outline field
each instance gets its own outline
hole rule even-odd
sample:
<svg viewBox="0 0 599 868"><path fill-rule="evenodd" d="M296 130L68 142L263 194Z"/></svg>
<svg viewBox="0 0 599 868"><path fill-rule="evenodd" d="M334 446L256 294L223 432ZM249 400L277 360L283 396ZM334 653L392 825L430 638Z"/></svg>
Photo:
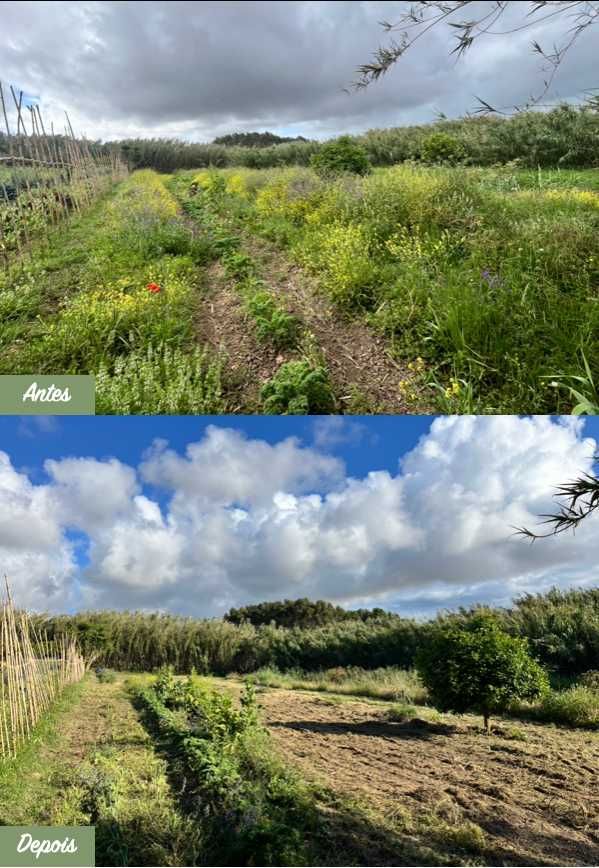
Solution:
<svg viewBox="0 0 599 868"><path fill-rule="evenodd" d="M235 711L243 683L237 679L202 679L196 682L195 713L188 724L182 707L190 698L174 697L172 683L157 694L148 675L89 676L67 694L48 720L36 744L1 772L0 819L5 824L95 823L98 865L283 864L434 865L595 865L599 849L596 771L599 756L598 732L502 719L490 737L483 734L478 718L438 714L425 706L399 709L391 702L304 690L257 688L259 725L252 722L252 702ZM217 741L210 726L218 720L237 727L237 736ZM188 725L200 733L198 720L210 731L184 742ZM236 697L230 708L222 696Z"/></svg>
<svg viewBox="0 0 599 868"><path fill-rule="evenodd" d="M214 413L525 412L544 413L593 412L598 407L596 294L599 283L599 170L538 170L444 167L403 164L374 170L370 175L323 179L308 168L206 170L161 176L150 170L137 171L69 218L51 227L48 243L33 242L0 273L0 372L96 373L98 413Z"/></svg>
<svg viewBox="0 0 599 868"><path fill-rule="evenodd" d="M442 615L430 622L415 622L379 609L348 611L322 601L296 600L263 603L232 610L222 619L193 619L164 614L103 612L31 617L30 629L56 646L70 636L89 663L84 678L62 688L12 755L0 762L0 824L95 825L98 865L596 865L599 854L599 802L596 785L599 752L598 591L589 589L525 596L509 610L496 609L493 616L514 656L520 642L544 665L549 677L538 694L514 693L494 710L488 731L476 703L462 707L479 713L442 713L443 704L422 667L418 653L458 626L464 636L481 629L480 610ZM473 656L485 679L486 666L499 673L500 645L492 658Z"/></svg>

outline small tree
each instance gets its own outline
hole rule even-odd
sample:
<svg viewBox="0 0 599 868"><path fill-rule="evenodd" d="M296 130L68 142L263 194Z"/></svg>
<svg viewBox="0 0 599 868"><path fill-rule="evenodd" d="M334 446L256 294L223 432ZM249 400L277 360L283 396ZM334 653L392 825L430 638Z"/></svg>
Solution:
<svg viewBox="0 0 599 868"><path fill-rule="evenodd" d="M454 164L462 160L465 155L465 151L461 143L456 139L444 132L436 132L427 137L422 143L421 156L423 161L429 163L445 163Z"/></svg>
<svg viewBox="0 0 599 868"><path fill-rule="evenodd" d="M416 656L416 667L436 707L442 711L466 712L473 711L482 715L486 732L490 731L489 719L491 714L504 712L511 702L518 699L534 699L548 689L547 675L540 665L529 656L527 639L511 636L503 631L491 613L479 613L462 622L450 621L435 628Z"/></svg>
<svg viewBox="0 0 599 868"><path fill-rule="evenodd" d="M344 173L352 173L362 175L367 174L370 170L370 164L365 149L351 137L346 135L324 144L318 153L314 154L311 159L311 166L319 175L332 175Z"/></svg>

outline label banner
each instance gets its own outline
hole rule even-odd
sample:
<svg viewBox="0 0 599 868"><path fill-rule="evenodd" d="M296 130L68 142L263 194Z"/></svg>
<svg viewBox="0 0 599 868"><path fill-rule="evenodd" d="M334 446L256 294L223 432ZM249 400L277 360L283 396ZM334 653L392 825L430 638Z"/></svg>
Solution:
<svg viewBox="0 0 599 868"><path fill-rule="evenodd" d="M20 868L24 865L28 868L50 866L57 868L95 868L95 827L0 826L0 868Z"/></svg>
<svg viewBox="0 0 599 868"><path fill-rule="evenodd" d="M95 415L95 377L91 375L30 375L0 375L0 415Z"/></svg>

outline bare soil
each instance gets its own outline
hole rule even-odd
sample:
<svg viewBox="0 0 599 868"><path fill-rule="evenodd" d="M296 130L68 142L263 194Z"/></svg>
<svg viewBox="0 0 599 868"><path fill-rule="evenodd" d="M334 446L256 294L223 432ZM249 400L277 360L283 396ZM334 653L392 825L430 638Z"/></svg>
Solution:
<svg viewBox="0 0 599 868"><path fill-rule="evenodd" d="M350 797L360 799L383 817L390 818L406 811L413 817L433 814L446 823L471 821L483 829L486 842L482 853L483 865L599 865L599 733L519 722L499 722L491 736L484 735L478 718L446 716L441 723L418 718L396 723L388 721L385 704L354 700L337 700L313 694L279 689L259 693L266 723L285 760L296 764L302 774Z"/></svg>
<svg viewBox="0 0 599 868"><path fill-rule="evenodd" d="M262 385L275 374L279 366L297 355L289 351L281 351L258 341L232 281L227 278L220 262L213 262L205 273L205 287L194 318L195 333L200 344L209 346L215 353L225 354L227 361L227 375L231 381L227 383L228 412L255 412L259 406L259 394Z"/></svg>

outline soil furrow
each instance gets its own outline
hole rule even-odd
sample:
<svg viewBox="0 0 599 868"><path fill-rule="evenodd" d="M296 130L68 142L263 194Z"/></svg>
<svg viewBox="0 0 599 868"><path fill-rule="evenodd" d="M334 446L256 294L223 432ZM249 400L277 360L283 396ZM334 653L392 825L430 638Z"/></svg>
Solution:
<svg viewBox="0 0 599 868"><path fill-rule="evenodd" d="M349 319L320 292L314 278L264 239L253 236L246 232L244 236L244 248L256 259L262 277L271 289L281 297L287 309L300 318L320 348L329 371L342 407L352 407L361 401L364 405L362 412L401 414L426 411L423 406L415 405L412 390L415 376L405 363L398 362L390 356L386 339L357 319Z"/></svg>

